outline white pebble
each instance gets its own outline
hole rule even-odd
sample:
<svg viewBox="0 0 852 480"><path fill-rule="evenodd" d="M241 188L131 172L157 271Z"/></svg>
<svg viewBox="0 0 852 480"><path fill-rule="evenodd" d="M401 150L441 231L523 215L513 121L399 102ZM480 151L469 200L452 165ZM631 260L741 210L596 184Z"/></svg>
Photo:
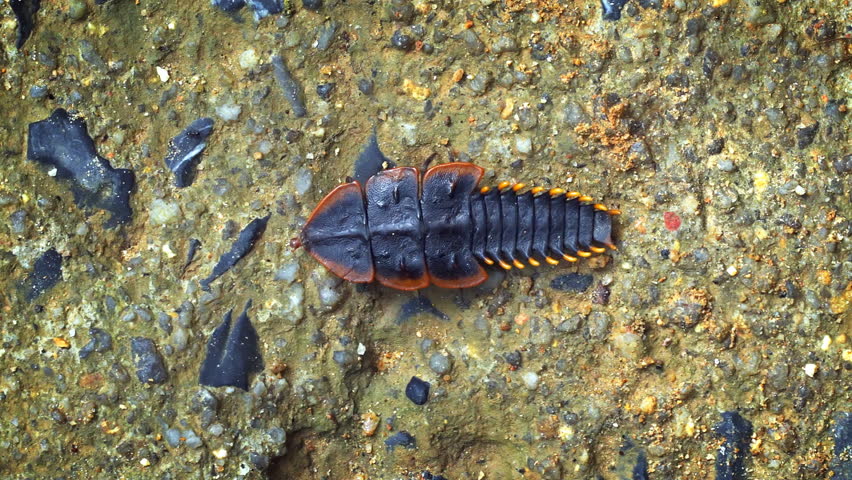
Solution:
<svg viewBox="0 0 852 480"><path fill-rule="evenodd" d="M248 49L240 54L239 59L239 63L242 68L247 70L255 67L258 63L258 58L254 49Z"/></svg>
<svg viewBox="0 0 852 480"><path fill-rule="evenodd" d="M215 112L222 120L227 121L233 121L237 120L241 112L241 106L235 104L233 102L225 104L216 107Z"/></svg>
<svg viewBox="0 0 852 480"><path fill-rule="evenodd" d="M812 363L807 363L803 368L807 376L811 377L815 377L814 376L818 369L817 365Z"/></svg>
<svg viewBox="0 0 852 480"><path fill-rule="evenodd" d="M170 79L170 75L167 69L164 68L159 66L156 66L156 71L159 78L161 82L165 83L166 82Z"/></svg>
<svg viewBox="0 0 852 480"><path fill-rule="evenodd" d="M832 342L832 338L828 335L824 335L820 348L824 351L828 350L829 349Z"/></svg>
<svg viewBox="0 0 852 480"><path fill-rule="evenodd" d="M310 188L312 184L312 172L305 168L298 170L295 176L294 183L294 190L297 195L304 195Z"/></svg>
<svg viewBox="0 0 852 480"><path fill-rule="evenodd" d="M529 154L532 150L532 140L528 137L517 137L515 142L517 151L522 154Z"/></svg>
<svg viewBox="0 0 852 480"><path fill-rule="evenodd" d="M726 272L731 276L735 276L738 274L738 270L736 266L735 265L731 265L727 267Z"/></svg>
<svg viewBox="0 0 852 480"><path fill-rule="evenodd" d="M162 225L175 222L177 220L181 213L179 205L175 202L170 202L160 199L154 199L149 206L149 222L153 225Z"/></svg>
<svg viewBox="0 0 852 480"><path fill-rule="evenodd" d="M539 381L540 376L536 373L531 371L527 371L522 375L522 379L526 387L531 390L535 390L537 388Z"/></svg>
<svg viewBox="0 0 852 480"><path fill-rule="evenodd" d="M794 190L796 194L800 196L804 196L807 192L807 190L803 187L800 185L798 185Z"/></svg>

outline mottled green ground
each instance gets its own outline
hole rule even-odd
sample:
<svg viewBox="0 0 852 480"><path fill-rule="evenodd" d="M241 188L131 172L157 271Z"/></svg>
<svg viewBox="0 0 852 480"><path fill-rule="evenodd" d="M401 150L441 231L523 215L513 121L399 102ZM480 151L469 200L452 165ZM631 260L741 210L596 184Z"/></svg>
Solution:
<svg viewBox="0 0 852 480"><path fill-rule="evenodd" d="M7 2L0 5L0 219L0 477L9 478L236 478L325 479L409 479L426 470L450 479L624 478L640 450L647 454L650 478L712 479L718 439L711 430L724 410L737 410L754 424L749 478L829 478L832 417L850 409L849 372L852 367L852 207L848 166L852 133L847 112L852 83L849 6L845 1L762 0L664 1L660 10L629 3L618 22L602 22L599 3L576 1L327 1L317 14L292 1L292 15L273 15L256 24L246 8L234 19L205 3L114 0L104 5L43 1L35 32L20 52L14 48L15 22ZM489 185L504 179L580 190L618 209L618 251L588 263L495 275L487 287L461 293L431 289L424 292L451 320L422 315L397 325L397 312L411 294L337 283L312 258L287 246L314 205L347 175L373 127L385 154L401 165L419 165L433 153L485 166ZM26 158L26 124L44 119L59 105L85 117L100 154L137 175L133 223L115 231L102 229L104 214L75 208L70 191ZM249 298L266 366L247 392L199 387L197 377L208 336L228 309L240 310ZM199 116L214 116L216 125L193 186L177 190L163 162L170 138ZM197 286L247 222L271 212L268 230L252 253L204 294ZM64 256L62 282L30 304L19 289L39 255L52 246ZM164 358L170 378L157 386L137 381L129 338L150 337ZM296 119L273 75L269 57L280 53L305 91L308 117ZM559 292L549 286L553 277L572 272L594 275L593 285L585 292ZM432 383L430 401L418 408L402 392L413 374ZM110 333L113 348L79 359L91 326ZM416 437L418 449L387 451L383 440L402 429ZM391 36L399 28L421 42L408 51L391 48ZM451 370L438 375L428 365L435 352L452 358ZM198 260L183 269L189 237L203 242ZM374 436L362 434L362 416L372 411L381 421ZM236 121L224 121L215 111L224 104L242 107ZM319 98L316 85L336 83L328 102ZM276 280L276 271L298 265L294 279ZM334 24L327 49L317 48L318 38ZM373 93L361 94L357 82L371 78ZM504 356L519 351L521 367L511 367ZM353 362L340 366L333 355L344 350ZM165 438L169 428L181 432L174 447ZM47 86L46 96L31 96L32 86ZM804 132L818 122L811 144ZM637 447L619 454L626 440Z"/></svg>

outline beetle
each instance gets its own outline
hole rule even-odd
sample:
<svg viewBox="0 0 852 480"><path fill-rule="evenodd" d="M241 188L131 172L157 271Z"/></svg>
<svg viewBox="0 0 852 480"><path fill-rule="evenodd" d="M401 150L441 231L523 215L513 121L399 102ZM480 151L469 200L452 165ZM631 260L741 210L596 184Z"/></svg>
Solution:
<svg viewBox="0 0 852 480"><path fill-rule="evenodd" d="M293 247L304 246L307 252L338 277L357 283L376 282L397 290L419 290L432 284L445 288L465 288L477 286L489 278L485 266L496 265L506 270L543 264L557 265L562 261L572 262L616 248L612 238L612 216L621 212L593 202L591 197L559 188L528 187L522 183L503 182L495 187L478 186L485 169L470 162L451 162L429 168L422 174L416 167L398 167L379 171L368 178L363 186L357 180L339 185L326 195L311 213Z"/></svg>

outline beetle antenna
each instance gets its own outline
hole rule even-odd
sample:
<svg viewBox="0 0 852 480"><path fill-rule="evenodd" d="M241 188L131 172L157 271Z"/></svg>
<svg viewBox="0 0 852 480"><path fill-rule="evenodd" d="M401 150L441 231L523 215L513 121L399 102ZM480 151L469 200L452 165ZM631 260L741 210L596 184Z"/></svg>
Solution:
<svg viewBox="0 0 852 480"><path fill-rule="evenodd" d="M429 165L435 158L439 156L439 154L434 152L429 156L426 159L422 165L421 170L424 174L427 169L428 169Z"/></svg>

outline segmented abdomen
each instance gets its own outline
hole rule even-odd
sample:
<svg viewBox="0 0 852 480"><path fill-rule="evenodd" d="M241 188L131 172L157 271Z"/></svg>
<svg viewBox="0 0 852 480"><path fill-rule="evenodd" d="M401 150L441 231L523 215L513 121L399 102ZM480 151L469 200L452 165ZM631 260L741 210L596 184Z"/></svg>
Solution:
<svg viewBox="0 0 852 480"><path fill-rule="evenodd" d="M577 192L566 192L561 189L544 190L540 186L527 191L521 184L512 187L504 183L495 189L485 187L471 196L470 209L473 226L471 236L471 249L475 258L488 265L497 264L506 269L514 267L523 268L527 264L538 266L542 263L557 264L561 261L575 262L580 258L603 252L608 248L615 248L611 237L612 227L611 215L619 213L600 204L591 204L592 199Z"/></svg>

